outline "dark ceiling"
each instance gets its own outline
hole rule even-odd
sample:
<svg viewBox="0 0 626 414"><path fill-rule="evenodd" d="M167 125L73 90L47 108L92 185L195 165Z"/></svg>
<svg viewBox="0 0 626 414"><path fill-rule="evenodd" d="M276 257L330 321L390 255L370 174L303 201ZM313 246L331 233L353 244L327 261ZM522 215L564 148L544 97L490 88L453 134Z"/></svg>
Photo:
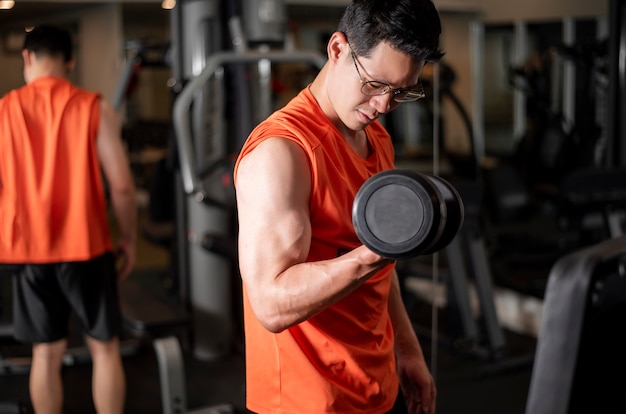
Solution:
<svg viewBox="0 0 626 414"><path fill-rule="evenodd" d="M13 8L9 10L0 10L0 30L35 24L44 21L47 23L52 23L56 21L66 21L71 15L79 12L87 8L93 7L98 4L92 1L83 3L79 2L36 2L16 0ZM159 1L149 2L144 1L136 3L122 3L123 16L124 20L136 20L144 22L149 22L150 20L163 21L164 15L167 11L161 9Z"/></svg>
<svg viewBox="0 0 626 414"><path fill-rule="evenodd" d="M57 19L66 21L70 14L76 13L83 9L100 4L93 0L82 2L78 0L58 2L48 1L32 1L16 0L13 8L9 10L0 10L0 30L35 24L40 21L52 22ZM161 23L167 18L167 11L160 8L160 0L139 0L135 2L126 0L120 1L122 5L124 20L146 22L155 21ZM290 20L299 22L314 21L326 22L331 21L338 21L343 8L342 6L333 7L326 5L317 6L292 4L287 4L287 13Z"/></svg>

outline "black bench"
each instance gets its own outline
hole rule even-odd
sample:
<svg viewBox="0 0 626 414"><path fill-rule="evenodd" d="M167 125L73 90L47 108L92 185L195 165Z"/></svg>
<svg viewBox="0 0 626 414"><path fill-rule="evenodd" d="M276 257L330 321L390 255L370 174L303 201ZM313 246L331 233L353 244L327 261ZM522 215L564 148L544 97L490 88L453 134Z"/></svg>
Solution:
<svg viewBox="0 0 626 414"><path fill-rule="evenodd" d="M557 261L551 269L545 296L545 303L525 412L532 414L625 413L626 399L623 392L626 384L623 373L626 368L626 337L623 332L623 322L626 317L626 279L624 275L626 255L626 235L604 241L568 254Z"/></svg>

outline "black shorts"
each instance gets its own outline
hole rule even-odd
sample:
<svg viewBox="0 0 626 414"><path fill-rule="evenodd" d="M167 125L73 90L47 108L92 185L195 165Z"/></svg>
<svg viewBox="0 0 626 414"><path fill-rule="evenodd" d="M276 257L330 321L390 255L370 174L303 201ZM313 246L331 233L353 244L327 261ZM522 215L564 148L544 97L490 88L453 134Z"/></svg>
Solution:
<svg viewBox="0 0 626 414"><path fill-rule="evenodd" d="M43 343L56 341L68 337L70 313L74 313L85 334L99 340L109 340L119 334L121 317L117 287L117 278L114 255L110 252L88 261L45 264L27 264L15 273L13 314L15 337L18 341L26 343Z"/></svg>

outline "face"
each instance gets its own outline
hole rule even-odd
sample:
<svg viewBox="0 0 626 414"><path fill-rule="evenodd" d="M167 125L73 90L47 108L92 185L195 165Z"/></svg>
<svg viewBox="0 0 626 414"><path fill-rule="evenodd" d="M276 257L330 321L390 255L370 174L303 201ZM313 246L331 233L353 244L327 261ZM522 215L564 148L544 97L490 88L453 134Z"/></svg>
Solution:
<svg viewBox="0 0 626 414"><path fill-rule="evenodd" d="M333 96L332 100L335 111L342 124L349 129L356 131L361 130L382 115L391 111L401 105L393 98L405 96L405 87L415 91L420 89L418 79L424 63L414 61L408 56L396 50L386 43L381 43L373 49L369 57L353 55L352 50L343 35L337 34L338 38L343 38L343 44L337 39L340 52L335 63L332 91ZM366 89L371 93L375 93L370 86L379 87L384 83L392 89L383 95L365 95L361 90Z"/></svg>

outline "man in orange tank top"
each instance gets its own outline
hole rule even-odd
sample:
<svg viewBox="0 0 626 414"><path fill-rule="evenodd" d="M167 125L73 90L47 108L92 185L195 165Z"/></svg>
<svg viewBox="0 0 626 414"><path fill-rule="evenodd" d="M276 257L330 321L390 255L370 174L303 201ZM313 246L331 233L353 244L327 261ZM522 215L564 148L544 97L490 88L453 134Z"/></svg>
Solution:
<svg viewBox="0 0 626 414"><path fill-rule="evenodd" d="M405 103L424 97L418 78L425 63L438 61L444 55L439 48L440 18L431 0L352 0L327 45L328 60L315 79L291 101L255 128L242 148L235 167L239 230L239 263L243 283L246 360L246 405L254 413L310 414L333 413L435 413L436 388L402 300L394 261L377 255L359 242L350 219L353 200L363 182L379 171L395 168L392 140L377 118Z"/></svg>
<svg viewBox="0 0 626 414"><path fill-rule="evenodd" d="M97 94L73 86L66 77L74 67L72 38L68 31L53 26L37 26L25 36L23 52L25 85L8 93L0 99L0 241L0 264L16 264L14 307L15 338L32 346L32 361L29 383L31 402L36 413L61 413L63 404L62 364L67 345L69 315L73 312L82 326L93 363L93 399L98 413L123 413L125 398L125 380L118 340L120 314L116 280L128 277L135 263L136 219L135 189L128 160L121 138L121 124L111 106ZM120 236L114 250L108 222L107 201L101 172L106 176L107 187Z"/></svg>

